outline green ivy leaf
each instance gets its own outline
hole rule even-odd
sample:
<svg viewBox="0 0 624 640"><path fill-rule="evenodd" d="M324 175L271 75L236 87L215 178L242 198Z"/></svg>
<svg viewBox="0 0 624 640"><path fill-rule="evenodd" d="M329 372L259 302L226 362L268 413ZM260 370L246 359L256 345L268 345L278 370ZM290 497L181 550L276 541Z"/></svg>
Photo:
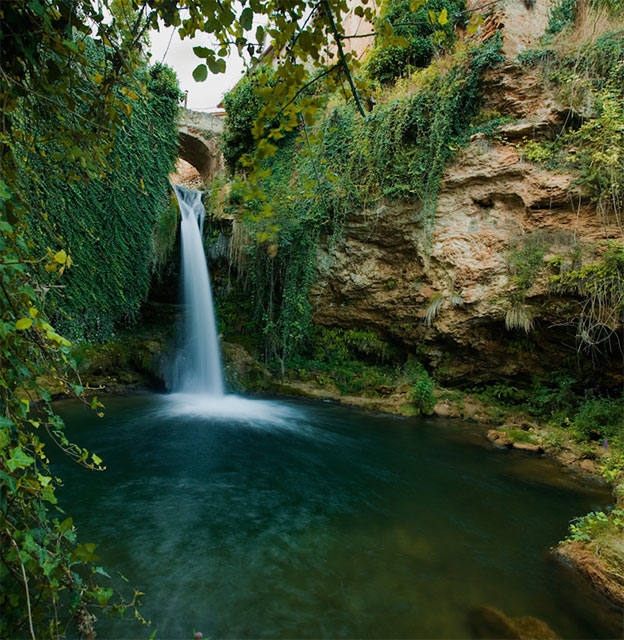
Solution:
<svg viewBox="0 0 624 640"><path fill-rule="evenodd" d="M59 534L64 535L67 531L71 529L73 525L73 520L71 517L67 517L59 526Z"/></svg>
<svg viewBox="0 0 624 640"><path fill-rule="evenodd" d="M7 461L7 466L12 472L18 469L28 468L27 467L34 463L34 458L25 453L20 445L11 450L11 457Z"/></svg>
<svg viewBox="0 0 624 640"><path fill-rule="evenodd" d="M10 441L10 434L8 428L4 427L0 427L0 449L4 449L5 448L9 445Z"/></svg>
<svg viewBox="0 0 624 640"><path fill-rule="evenodd" d="M95 543L78 544L73 552L71 556L72 561L87 562L93 562L98 560L98 558L94 551L97 546Z"/></svg>

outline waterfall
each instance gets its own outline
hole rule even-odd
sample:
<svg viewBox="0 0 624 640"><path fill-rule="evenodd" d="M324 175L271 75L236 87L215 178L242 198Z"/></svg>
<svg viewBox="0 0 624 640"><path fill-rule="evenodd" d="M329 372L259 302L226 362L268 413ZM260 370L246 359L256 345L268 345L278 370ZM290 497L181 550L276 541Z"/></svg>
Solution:
<svg viewBox="0 0 624 640"><path fill-rule="evenodd" d="M184 345L176 360L174 376L174 390L179 392L199 394L221 398L224 393L224 386L211 285L202 240L202 233L205 211L201 198L201 192L178 186L174 186L181 213L181 242L183 291L185 307L185 330Z"/></svg>

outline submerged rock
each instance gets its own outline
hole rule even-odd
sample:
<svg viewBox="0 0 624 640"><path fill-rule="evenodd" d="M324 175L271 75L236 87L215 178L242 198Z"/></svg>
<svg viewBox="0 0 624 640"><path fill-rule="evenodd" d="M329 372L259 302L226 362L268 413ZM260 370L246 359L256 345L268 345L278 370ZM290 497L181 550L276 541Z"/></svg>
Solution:
<svg viewBox="0 0 624 640"><path fill-rule="evenodd" d="M527 442L513 442L513 448L524 451L535 453L543 453L543 449L540 445Z"/></svg>
<svg viewBox="0 0 624 640"><path fill-rule="evenodd" d="M468 621L473 637L487 639L532 640L553 640L559 637L546 623L539 619L531 616L525 616L517 618L510 618L496 608L488 606L480 606L472 608L468 615Z"/></svg>

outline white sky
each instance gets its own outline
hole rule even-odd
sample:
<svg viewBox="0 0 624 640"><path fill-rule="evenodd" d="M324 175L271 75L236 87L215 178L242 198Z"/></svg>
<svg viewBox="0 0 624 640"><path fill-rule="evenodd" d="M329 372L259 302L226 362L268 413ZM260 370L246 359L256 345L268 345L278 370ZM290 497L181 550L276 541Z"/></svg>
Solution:
<svg viewBox="0 0 624 640"><path fill-rule="evenodd" d="M162 61L176 71L181 89L188 92L187 108L201 111L207 111L214 110L223 97L241 78L244 68L243 62L236 51L227 59L227 71L223 74L212 75L209 70L208 78L203 82L196 82L192 76L193 69L203 61L193 53L193 46L211 46L210 36L204 35L195 38L180 40L175 27L163 28L159 31L150 31L150 50L152 54L151 63Z"/></svg>

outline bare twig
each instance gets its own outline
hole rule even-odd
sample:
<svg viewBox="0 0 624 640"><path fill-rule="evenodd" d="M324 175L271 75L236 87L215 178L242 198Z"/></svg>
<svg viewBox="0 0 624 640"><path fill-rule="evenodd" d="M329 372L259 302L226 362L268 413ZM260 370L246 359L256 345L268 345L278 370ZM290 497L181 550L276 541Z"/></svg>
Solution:
<svg viewBox="0 0 624 640"><path fill-rule="evenodd" d="M28 581L24 565L23 564L17 544L7 529L5 529L6 534L8 535L15 549L22 573L26 597L28 620L30 633L32 640L36 640L36 638L33 626L32 614L30 596L28 586Z"/></svg>

